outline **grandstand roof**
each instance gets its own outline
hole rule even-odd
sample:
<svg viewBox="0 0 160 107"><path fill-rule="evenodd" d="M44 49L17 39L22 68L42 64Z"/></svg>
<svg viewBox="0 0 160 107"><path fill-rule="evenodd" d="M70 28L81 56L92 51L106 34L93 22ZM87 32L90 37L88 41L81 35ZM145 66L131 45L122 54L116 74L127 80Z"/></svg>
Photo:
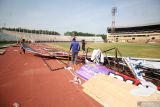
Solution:
<svg viewBox="0 0 160 107"><path fill-rule="evenodd" d="M155 24L157 25L151 25L141 26L127 27L119 27L115 28L115 33L126 32L145 32L143 31L148 32L160 32L160 24ZM108 33L111 33L111 27L108 27L107 29Z"/></svg>

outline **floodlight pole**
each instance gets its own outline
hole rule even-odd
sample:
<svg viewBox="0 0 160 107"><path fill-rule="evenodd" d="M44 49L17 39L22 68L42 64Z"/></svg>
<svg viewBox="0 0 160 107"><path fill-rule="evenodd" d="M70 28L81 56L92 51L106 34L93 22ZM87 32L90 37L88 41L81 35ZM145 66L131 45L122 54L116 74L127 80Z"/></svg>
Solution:
<svg viewBox="0 0 160 107"><path fill-rule="evenodd" d="M111 33L114 38L114 42L116 40L115 37L115 15L117 11L117 7L113 7L111 13L112 11L112 22L111 29Z"/></svg>

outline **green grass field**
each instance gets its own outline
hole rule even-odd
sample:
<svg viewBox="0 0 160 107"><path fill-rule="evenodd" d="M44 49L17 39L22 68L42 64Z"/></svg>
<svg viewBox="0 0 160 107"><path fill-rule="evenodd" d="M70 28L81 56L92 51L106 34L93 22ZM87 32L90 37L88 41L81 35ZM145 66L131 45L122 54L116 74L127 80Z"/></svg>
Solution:
<svg viewBox="0 0 160 107"><path fill-rule="evenodd" d="M122 55L123 56L134 57L149 58L160 58L160 44L139 44L135 43L137 44L131 43L88 43L86 44L86 48L88 47L97 49L101 49L102 51L112 48L118 48ZM69 50L70 43L53 43L49 45L53 46L63 49L67 51ZM114 55L113 52L108 53L111 55Z"/></svg>
<svg viewBox="0 0 160 107"><path fill-rule="evenodd" d="M123 56L134 57L149 58L160 58L160 44L142 44L126 43L87 43L86 46L86 48L91 47L89 48L99 49L103 51L111 48L118 48L122 55ZM52 43L48 45L63 49L67 51L69 51L70 43L69 42L65 43ZM2 46L6 44L7 44L9 43L0 42L0 46ZM114 55L114 52L112 51L108 54L110 55Z"/></svg>

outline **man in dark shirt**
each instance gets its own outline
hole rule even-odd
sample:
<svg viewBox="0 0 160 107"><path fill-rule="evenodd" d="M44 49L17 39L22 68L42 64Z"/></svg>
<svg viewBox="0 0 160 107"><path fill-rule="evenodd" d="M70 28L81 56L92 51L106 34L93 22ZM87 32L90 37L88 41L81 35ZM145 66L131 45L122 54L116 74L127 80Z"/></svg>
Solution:
<svg viewBox="0 0 160 107"><path fill-rule="evenodd" d="M82 46L83 56L85 53L85 46L86 44L84 38L82 41Z"/></svg>
<svg viewBox="0 0 160 107"><path fill-rule="evenodd" d="M75 37L74 37L71 43L70 48L70 52L72 49L72 56L71 61L72 59L72 64L76 64L76 60L77 60L78 53L80 50L80 45L78 41L77 42Z"/></svg>

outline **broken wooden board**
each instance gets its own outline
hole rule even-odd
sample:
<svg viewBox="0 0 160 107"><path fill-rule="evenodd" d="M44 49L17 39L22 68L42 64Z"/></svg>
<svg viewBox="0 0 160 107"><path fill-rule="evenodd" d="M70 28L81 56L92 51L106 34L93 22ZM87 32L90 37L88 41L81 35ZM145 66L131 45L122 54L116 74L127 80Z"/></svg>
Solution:
<svg viewBox="0 0 160 107"><path fill-rule="evenodd" d="M86 82L82 85L84 87L83 91L87 94L93 98L98 102L105 106L114 107L137 107L137 103L140 101L160 101L160 95L155 93L149 96L141 97L143 96L135 96L131 94L131 90L138 88L137 86L124 82L114 78L110 77L107 75L102 74L98 74Z"/></svg>

